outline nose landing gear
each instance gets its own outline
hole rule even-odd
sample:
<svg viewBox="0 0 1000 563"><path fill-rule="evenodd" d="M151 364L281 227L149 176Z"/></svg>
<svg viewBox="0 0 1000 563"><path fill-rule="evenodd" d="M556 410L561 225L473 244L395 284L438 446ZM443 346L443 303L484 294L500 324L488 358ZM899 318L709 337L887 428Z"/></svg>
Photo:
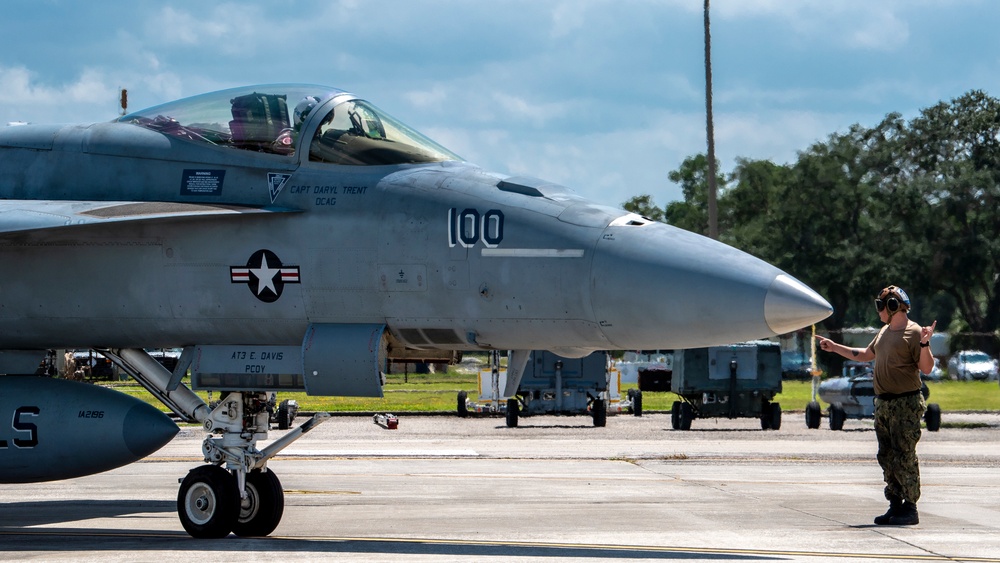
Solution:
<svg viewBox="0 0 1000 563"><path fill-rule="evenodd" d="M198 538L222 538L231 532L239 536L267 536L277 527L283 514L284 504L283 489L277 476L265 466L268 460L318 424L329 418L329 414L321 412L275 441L262 451L256 448L256 441L267 437L268 414L263 406L266 402L265 394L232 392L226 396L203 423L205 429L213 433L202 442L205 461L215 464L194 468L181 482L177 503L179 516L184 529L192 536Z"/></svg>

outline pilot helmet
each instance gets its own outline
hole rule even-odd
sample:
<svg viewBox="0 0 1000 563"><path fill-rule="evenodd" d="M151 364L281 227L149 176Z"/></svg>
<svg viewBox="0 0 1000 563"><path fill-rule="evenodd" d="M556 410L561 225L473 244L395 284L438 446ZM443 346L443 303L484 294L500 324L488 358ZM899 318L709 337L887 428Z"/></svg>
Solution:
<svg viewBox="0 0 1000 563"><path fill-rule="evenodd" d="M293 113L293 124L296 129L300 128L303 122L312 110L321 100L315 96L305 96L295 107Z"/></svg>
<svg viewBox="0 0 1000 563"><path fill-rule="evenodd" d="M903 289L893 285L890 285L880 291L875 300L876 310L881 311L888 308L890 315L891 315L901 308L904 312L910 309L910 301L908 296Z"/></svg>

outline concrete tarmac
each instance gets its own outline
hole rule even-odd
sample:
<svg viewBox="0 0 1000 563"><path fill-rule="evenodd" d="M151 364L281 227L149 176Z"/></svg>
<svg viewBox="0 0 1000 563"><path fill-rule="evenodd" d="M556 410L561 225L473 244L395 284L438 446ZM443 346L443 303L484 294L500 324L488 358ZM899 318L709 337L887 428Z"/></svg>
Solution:
<svg viewBox="0 0 1000 563"><path fill-rule="evenodd" d="M1000 561L1000 414L944 414L941 432L924 432L919 447L923 483L919 525L911 527L874 526L871 519L886 509L871 420L848 420L843 431L807 430L801 413L786 412L780 431L762 431L757 419L695 419L691 431L673 431L668 414L610 416L605 428L594 428L589 417L521 417L519 428L507 428L503 418L400 416L397 430L381 429L368 416L333 417L268 464L282 481L286 503L283 520L271 537L195 540L185 534L176 514L177 481L201 462L199 428L185 428L170 444L144 461L103 474L52 483L0 486L0 558L6 560L201 561L546 561L706 560L717 561Z"/></svg>

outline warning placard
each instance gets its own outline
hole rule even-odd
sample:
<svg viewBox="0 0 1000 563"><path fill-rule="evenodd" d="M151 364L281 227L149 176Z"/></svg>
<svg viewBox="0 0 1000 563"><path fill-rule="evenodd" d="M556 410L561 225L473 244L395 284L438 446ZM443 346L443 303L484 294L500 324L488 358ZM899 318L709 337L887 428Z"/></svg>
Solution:
<svg viewBox="0 0 1000 563"><path fill-rule="evenodd" d="M224 180L225 170L197 170L185 169L183 173L181 187L181 195L205 196L206 195L210 196L221 195Z"/></svg>

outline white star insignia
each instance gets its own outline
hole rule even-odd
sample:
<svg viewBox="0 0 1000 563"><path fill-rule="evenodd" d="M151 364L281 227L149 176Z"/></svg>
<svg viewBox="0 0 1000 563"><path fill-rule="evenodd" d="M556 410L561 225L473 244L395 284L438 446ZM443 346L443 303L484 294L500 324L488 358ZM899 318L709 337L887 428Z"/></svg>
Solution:
<svg viewBox="0 0 1000 563"><path fill-rule="evenodd" d="M274 278L281 270L277 268L270 268L267 263L266 256L261 256L261 265L257 268L251 268L250 271L259 281L257 294L261 295L265 288L270 289L273 293L278 294L274 285Z"/></svg>

